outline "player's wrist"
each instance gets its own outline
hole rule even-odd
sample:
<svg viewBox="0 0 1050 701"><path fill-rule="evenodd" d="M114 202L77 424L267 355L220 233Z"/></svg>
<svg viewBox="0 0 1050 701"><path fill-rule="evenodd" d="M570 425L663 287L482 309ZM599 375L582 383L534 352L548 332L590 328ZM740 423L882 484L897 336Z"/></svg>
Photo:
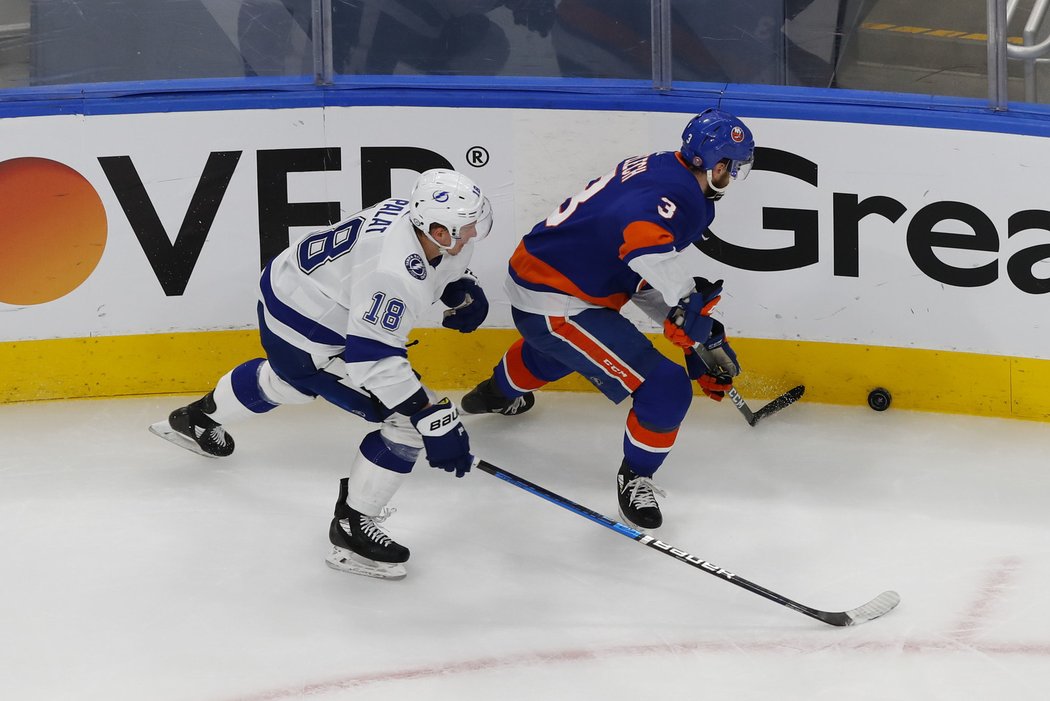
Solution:
<svg viewBox="0 0 1050 701"><path fill-rule="evenodd" d="M431 406L426 391L420 386L418 390L405 400L393 408L393 412L410 417Z"/></svg>

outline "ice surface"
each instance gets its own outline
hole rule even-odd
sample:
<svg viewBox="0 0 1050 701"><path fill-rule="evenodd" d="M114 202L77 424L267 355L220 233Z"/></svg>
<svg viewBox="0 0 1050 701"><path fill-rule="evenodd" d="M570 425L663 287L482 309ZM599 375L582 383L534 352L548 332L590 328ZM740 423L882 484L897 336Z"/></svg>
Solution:
<svg viewBox="0 0 1050 701"><path fill-rule="evenodd" d="M1046 700L1050 683L1050 473L1046 458L1050 424L799 403L751 428L732 407L697 398L669 461L657 476L666 523L658 537L801 603L826 610L850 610L889 588L901 593L902 604L889 615L853 629L828 626L687 566L479 471L458 480L422 463L393 501L399 511L384 526L413 552L406 580L391 583L343 574L325 567L328 525L339 482L369 424L322 403L279 410L229 428L239 447L232 458L209 461L149 435L145 427L190 398L162 397L0 405L0 699L253 701L291 699L573 699L706 698L731 694L736 700ZM476 454L567 498L615 517L614 476L619 464L624 412L598 395L546 392L527 415L466 417Z"/></svg>

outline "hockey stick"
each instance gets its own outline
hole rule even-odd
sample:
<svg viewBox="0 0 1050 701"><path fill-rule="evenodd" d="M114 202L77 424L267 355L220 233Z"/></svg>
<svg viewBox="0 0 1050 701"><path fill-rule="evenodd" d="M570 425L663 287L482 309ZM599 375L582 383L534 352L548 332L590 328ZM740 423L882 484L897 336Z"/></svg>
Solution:
<svg viewBox="0 0 1050 701"><path fill-rule="evenodd" d="M802 397L805 391L805 385L799 385L772 400L764 406L753 412L742 397L733 386L726 394L751 426L755 426L757 422L768 416L781 410L792 404Z"/></svg>
<svg viewBox="0 0 1050 701"><path fill-rule="evenodd" d="M872 600L856 608L842 612L828 612L805 606L752 582L709 562L576 503L481 459L476 459L474 465L478 469L614 531L685 563L781 605L833 626L849 626L858 625L879 617L891 611L900 601L899 595L893 591L884 592Z"/></svg>
<svg viewBox="0 0 1050 701"><path fill-rule="evenodd" d="M783 409L799 400L805 392L805 385L799 385L772 400L757 411L752 411L744 399L734 387L730 387L727 394L733 404L746 420L750 426L754 427L760 420ZM713 374L720 375L730 378L733 373L725 370L723 363L729 363L733 362L723 351L721 355L706 348L702 344L696 343L693 348Z"/></svg>

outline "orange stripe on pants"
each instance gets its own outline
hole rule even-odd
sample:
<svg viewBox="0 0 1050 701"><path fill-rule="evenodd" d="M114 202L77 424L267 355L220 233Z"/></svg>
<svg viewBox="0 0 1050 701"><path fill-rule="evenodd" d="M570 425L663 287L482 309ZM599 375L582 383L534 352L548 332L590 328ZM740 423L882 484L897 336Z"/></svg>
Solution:
<svg viewBox="0 0 1050 701"><path fill-rule="evenodd" d="M564 317L548 317L548 323L552 333L563 339L588 358L607 375L621 383L632 393L641 385L644 379L624 362L579 327Z"/></svg>
<svg viewBox="0 0 1050 701"><path fill-rule="evenodd" d="M503 359L503 364L507 377L508 382L516 389L522 392L532 391L543 387L547 382L538 378L529 371L523 362L522 349L524 345L524 339L518 339L506 352Z"/></svg>

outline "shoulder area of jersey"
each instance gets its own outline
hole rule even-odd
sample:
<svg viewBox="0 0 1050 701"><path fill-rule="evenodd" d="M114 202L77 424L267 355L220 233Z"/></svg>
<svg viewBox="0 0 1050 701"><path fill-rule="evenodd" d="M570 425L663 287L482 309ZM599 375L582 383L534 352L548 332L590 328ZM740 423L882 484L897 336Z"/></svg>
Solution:
<svg viewBox="0 0 1050 701"><path fill-rule="evenodd" d="M677 196L687 200L702 192L697 188L697 182L693 173L681 158L677 151L661 151L625 159L620 168L620 182L640 191L647 191Z"/></svg>
<svg viewBox="0 0 1050 701"><path fill-rule="evenodd" d="M621 164L621 173L625 180L629 179L635 175L646 175L666 178L669 171L672 175L689 174L689 170L677 151L659 151L651 153L633 156L623 160Z"/></svg>
<svg viewBox="0 0 1050 701"><path fill-rule="evenodd" d="M366 226L366 232L372 230L373 234L365 238L378 254L375 263L377 273L392 276L400 280L402 284L422 283L426 286L433 277L434 268L426 259L423 247L409 218L409 211L406 207L396 213L376 215L381 219L385 217L394 221L385 225L380 220L371 230ZM374 217L371 221L377 221Z"/></svg>
<svg viewBox="0 0 1050 701"><path fill-rule="evenodd" d="M363 233L382 233L398 222L407 220L410 209L409 200L400 198L388 198L363 211L360 216L364 219Z"/></svg>

